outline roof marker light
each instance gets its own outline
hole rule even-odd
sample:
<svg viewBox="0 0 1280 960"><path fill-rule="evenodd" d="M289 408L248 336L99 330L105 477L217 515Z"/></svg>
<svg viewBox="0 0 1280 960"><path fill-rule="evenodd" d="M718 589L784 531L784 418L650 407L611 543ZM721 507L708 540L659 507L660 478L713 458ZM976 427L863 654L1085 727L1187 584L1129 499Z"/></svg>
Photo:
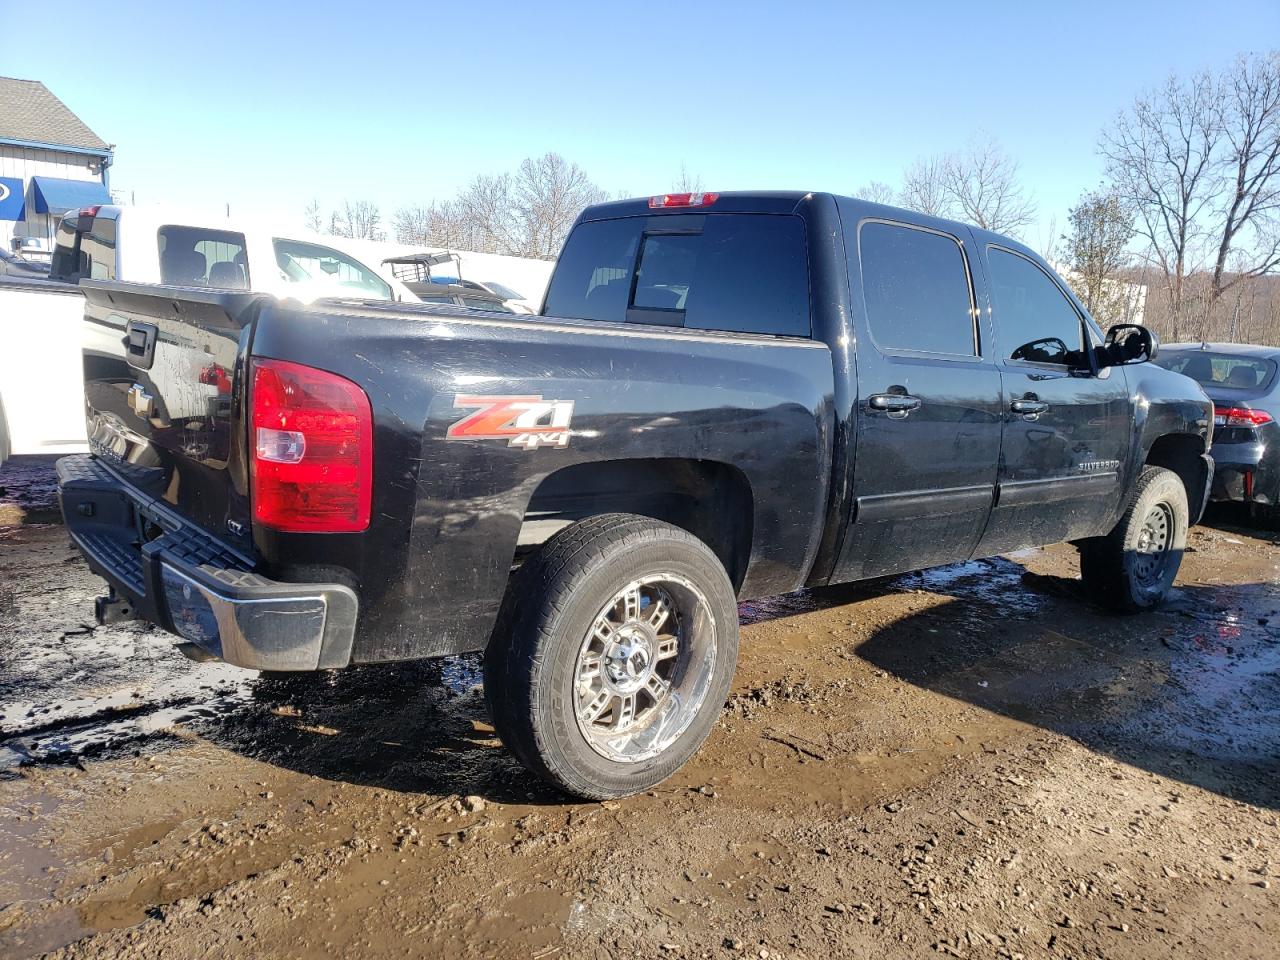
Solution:
<svg viewBox="0 0 1280 960"><path fill-rule="evenodd" d="M650 209L685 207L705 207L710 206L718 200L720 194L712 192L696 192L694 193L673 193L650 197L649 204Z"/></svg>

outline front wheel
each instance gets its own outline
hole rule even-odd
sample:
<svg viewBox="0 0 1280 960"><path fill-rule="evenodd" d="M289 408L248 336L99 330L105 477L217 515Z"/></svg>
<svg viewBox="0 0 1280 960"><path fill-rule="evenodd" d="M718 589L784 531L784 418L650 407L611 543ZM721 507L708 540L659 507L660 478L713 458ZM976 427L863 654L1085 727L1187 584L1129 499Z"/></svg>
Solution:
<svg viewBox="0 0 1280 960"><path fill-rule="evenodd" d="M704 543L680 528L636 515L612 514L577 522L553 537L518 573L485 658L485 694L499 737L530 770L565 792L592 799L620 797L643 791L667 779L687 761L709 735L728 693L737 657L738 625L734 590L720 561Z"/></svg>
<svg viewBox="0 0 1280 960"><path fill-rule="evenodd" d="M1130 505L1114 529L1107 536L1079 541L1081 575L1087 587L1112 609L1125 614L1152 610L1164 599L1177 574L1186 545L1189 515L1186 490L1179 476L1166 468L1149 466L1144 468L1137 482Z"/></svg>

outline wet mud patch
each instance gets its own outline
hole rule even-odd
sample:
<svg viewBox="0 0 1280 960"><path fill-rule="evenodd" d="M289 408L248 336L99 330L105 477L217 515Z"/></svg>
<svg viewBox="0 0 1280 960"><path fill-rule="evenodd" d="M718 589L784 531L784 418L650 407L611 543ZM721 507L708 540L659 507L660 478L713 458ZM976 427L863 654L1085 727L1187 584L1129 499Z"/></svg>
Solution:
<svg viewBox="0 0 1280 960"><path fill-rule="evenodd" d="M743 605L743 652L731 697L704 751L656 791L613 804L571 802L534 782L496 741L484 707L477 658L273 677L182 659L164 634L135 625L88 627L92 597L101 589L55 527L0 530L0 578L12 591L0 614L0 737L15 754L0 787L0 955L80 957L265 956L459 957L768 956L1267 956L1279 936L1280 848L1275 687L1280 551L1270 537L1217 528L1195 531L1174 602L1155 616L1115 619L1082 595L1072 549L1055 548Z"/></svg>

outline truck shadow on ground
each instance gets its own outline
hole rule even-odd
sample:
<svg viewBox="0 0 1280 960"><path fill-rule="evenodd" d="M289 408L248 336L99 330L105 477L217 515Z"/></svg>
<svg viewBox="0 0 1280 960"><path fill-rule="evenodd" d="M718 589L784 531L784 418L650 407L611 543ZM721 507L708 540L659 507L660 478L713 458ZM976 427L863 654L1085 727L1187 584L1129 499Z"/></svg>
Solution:
<svg viewBox="0 0 1280 960"><path fill-rule="evenodd" d="M857 655L900 679L987 710L1070 737L1090 749L1136 767L1251 804L1280 809L1280 587L1270 582L1179 588L1161 611L1138 617L1116 617L1094 605L1080 580L1032 575L1010 561L999 559L917 575L933 592L948 594L952 600L889 624L856 648ZM1003 580L1013 592L1017 579L1024 589L1020 594L991 589Z"/></svg>
<svg viewBox="0 0 1280 960"><path fill-rule="evenodd" d="M1116 760L1245 802L1280 809L1280 585L1266 583L1180 588L1160 612L1138 617L1116 617L1096 605L1077 579L1033 574L1014 560L996 557L884 580L800 593L741 605L744 623L797 616L893 593L928 593L934 601L930 608L893 621L850 649L858 657L904 681L988 711L1060 733ZM501 746L488 723L477 656L424 663L362 667L336 673L264 678L251 682L250 705L207 732L215 743L309 775L409 792L476 794L498 802L563 804L565 797L537 783Z"/></svg>

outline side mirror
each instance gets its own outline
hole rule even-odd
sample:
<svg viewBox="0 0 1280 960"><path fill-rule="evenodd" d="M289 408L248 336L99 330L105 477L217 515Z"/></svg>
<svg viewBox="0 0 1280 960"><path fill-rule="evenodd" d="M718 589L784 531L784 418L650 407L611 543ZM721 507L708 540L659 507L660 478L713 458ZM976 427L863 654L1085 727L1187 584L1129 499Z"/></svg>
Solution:
<svg viewBox="0 0 1280 960"><path fill-rule="evenodd" d="M1110 328L1103 346L1097 349L1100 368L1152 361L1157 356L1159 347L1158 337L1146 327L1136 324L1119 324Z"/></svg>

